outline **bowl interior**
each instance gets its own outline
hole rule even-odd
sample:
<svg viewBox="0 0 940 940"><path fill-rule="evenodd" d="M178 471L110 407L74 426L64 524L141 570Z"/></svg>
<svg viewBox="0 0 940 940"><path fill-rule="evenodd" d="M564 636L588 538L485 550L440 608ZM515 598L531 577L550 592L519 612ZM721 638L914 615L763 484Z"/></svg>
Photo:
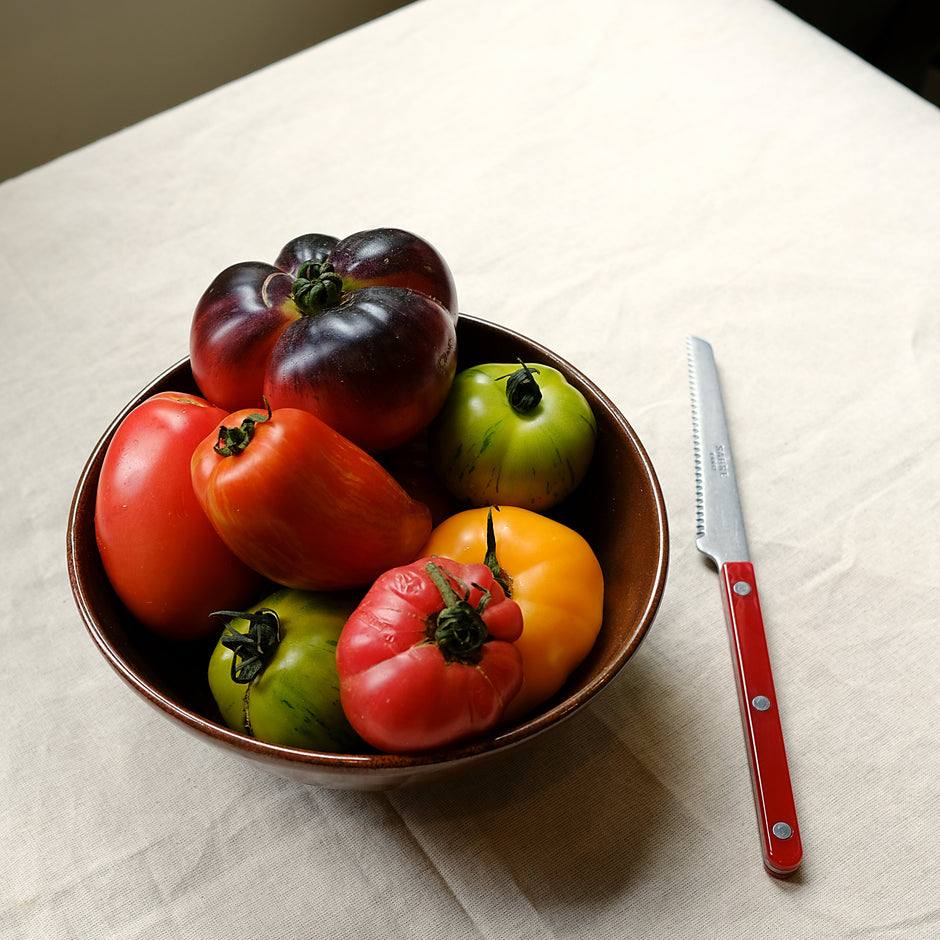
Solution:
<svg viewBox="0 0 940 940"><path fill-rule="evenodd" d="M95 492L104 455L116 427L135 406L158 391L198 392L186 359L151 382L113 421L88 459L73 499L67 538L68 565L74 598L91 636L106 660L139 695L187 730L282 775L317 785L370 789L398 786L463 769L469 764L488 759L549 729L599 692L634 653L652 623L664 589L668 555L668 529L664 503L655 472L640 441L617 408L584 374L543 346L495 324L461 315L458 325L458 367L517 359L556 367L587 397L598 421L598 437L594 460L581 487L549 514L578 531L588 540L601 562L605 578L604 622L594 648L561 690L541 711L518 725L467 745L420 755L355 754L339 755L285 748L251 739L225 728L207 686L206 669L213 642L183 645L163 640L141 627L127 612L110 586L97 550L94 529Z"/></svg>

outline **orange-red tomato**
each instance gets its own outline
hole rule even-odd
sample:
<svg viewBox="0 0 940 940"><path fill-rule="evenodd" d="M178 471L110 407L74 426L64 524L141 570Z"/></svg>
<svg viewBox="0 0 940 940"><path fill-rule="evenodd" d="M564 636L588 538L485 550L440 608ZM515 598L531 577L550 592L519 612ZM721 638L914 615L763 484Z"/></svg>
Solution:
<svg viewBox="0 0 940 940"><path fill-rule="evenodd" d="M306 410L286 408L263 414L245 408L223 420L221 432L208 435L195 449L191 466L193 486L197 499L222 539L244 562L282 586L312 590L329 590L366 585L388 569L412 560L432 528L429 507L411 497L375 459Z"/></svg>

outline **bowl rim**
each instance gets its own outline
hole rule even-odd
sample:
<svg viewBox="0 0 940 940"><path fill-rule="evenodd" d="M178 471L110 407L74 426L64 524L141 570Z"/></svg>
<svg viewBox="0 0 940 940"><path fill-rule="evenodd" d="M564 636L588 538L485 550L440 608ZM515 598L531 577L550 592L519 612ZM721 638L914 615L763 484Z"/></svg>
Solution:
<svg viewBox="0 0 940 940"><path fill-rule="evenodd" d="M185 356L146 384L122 409L99 438L84 465L72 497L67 528L67 566L73 598L87 630L101 654L127 685L160 711L197 735L203 735L248 757L297 765L312 765L322 772L371 771L395 774L435 765L456 765L479 756L505 750L540 735L592 700L615 677L644 639L656 615L664 593L669 560L669 529L662 489L646 449L618 407L592 380L561 356L527 336L493 322L460 313L459 321L526 345L551 362L559 364L571 384L588 388L614 419L638 457L644 479L650 488L657 526L657 553L651 589L629 639L590 681L575 693L516 725L471 742L420 753L398 754L375 753L345 754L288 747L251 738L215 722L169 698L141 677L106 635L89 599L77 559L80 553L78 509L118 425L143 400L156 392L171 376L190 362Z"/></svg>

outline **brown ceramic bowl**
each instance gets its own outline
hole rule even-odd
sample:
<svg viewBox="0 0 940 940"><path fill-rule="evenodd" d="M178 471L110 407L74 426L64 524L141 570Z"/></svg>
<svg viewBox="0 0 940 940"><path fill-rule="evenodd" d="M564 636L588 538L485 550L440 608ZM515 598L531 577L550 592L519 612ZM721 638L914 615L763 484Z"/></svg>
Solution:
<svg viewBox="0 0 940 940"><path fill-rule="evenodd" d="M206 671L211 646L181 647L150 634L131 618L110 587L97 550L94 531L95 492L104 454L118 424L137 404L161 390L197 392L187 359L154 380L120 412L96 446L81 475L72 503L67 536L68 565L74 598L93 641L113 669L136 692L179 727L210 743L287 778L324 787L374 790L394 788L473 769L546 733L587 703L610 682L636 650L654 619L665 585L668 554L668 529L663 497L651 462L631 427L611 401L584 375L546 348L518 334L481 320L461 315L458 325L459 368L488 361L517 361L554 366L585 394L597 418L598 436L595 454L587 479L552 515L584 534L596 552L605 574L604 620L593 651L556 696L537 713L520 724L464 746L417 755L341 754L315 752L271 745L225 728L207 686Z"/></svg>

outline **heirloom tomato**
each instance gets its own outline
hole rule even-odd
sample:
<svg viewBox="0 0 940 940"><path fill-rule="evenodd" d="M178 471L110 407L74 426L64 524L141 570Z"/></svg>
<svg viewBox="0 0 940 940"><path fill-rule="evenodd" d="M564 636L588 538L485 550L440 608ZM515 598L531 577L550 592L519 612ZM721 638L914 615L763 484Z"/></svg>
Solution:
<svg viewBox="0 0 940 940"><path fill-rule="evenodd" d="M541 511L556 505L580 484L592 459L597 433L596 421L587 399L556 369L542 365L491 363L466 368L457 375L445 405L432 426L431 446L433 465L449 489L462 502L473 506L510 505Z"/></svg>
<svg viewBox="0 0 940 940"><path fill-rule="evenodd" d="M361 597L344 592L315 592L281 589L247 611L220 611L215 613L228 621L210 658L207 679L226 726L257 739L284 746L331 752L355 752L363 746L346 718L341 705L336 660L336 647L342 628Z"/></svg>
<svg viewBox="0 0 940 940"><path fill-rule="evenodd" d="M262 413L245 410L232 414L196 447L192 460L192 482L198 501L221 538L246 564L283 586L314 590L342 589L367 584L387 569L411 559L431 530L430 510L424 504L411 498L375 459L307 411L289 408Z"/></svg>
<svg viewBox="0 0 940 940"><path fill-rule="evenodd" d="M453 278L445 261L431 245L419 237L399 229L383 228L357 233L341 240L313 233L295 238L282 249L275 263L247 262L232 265L217 276L198 302L191 327L190 348L193 373L205 397L230 411L254 405L265 396L274 408L293 407L308 410L361 447L373 453L400 444L428 424L443 404L456 370L456 332L457 304Z"/></svg>
<svg viewBox="0 0 940 940"><path fill-rule="evenodd" d="M104 569L118 597L137 620L156 633L179 640L198 639L211 635L218 627L209 615L219 607L251 603L263 589L264 580L236 557L221 541L198 504L191 484L190 461L195 447L226 415L198 396L166 391L150 397L127 415L118 427L105 453L96 493L95 524L97 542Z"/></svg>
<svg viewBox="0 0 940 940"><path fill-rule="evenodd" d="M463 563L487 561L507 594L521 607L525 629L516 643L523 661L523 686L508 706L502 722L507 725L521 719L557 692L591 649L602 625L604 586L601 564L585 539L574 530L543 515L517 507L471 509L455 514L435 528L421 555L442 555Z"/></svg>
<svg viewBox="0 0 940 940"><path fill-rule="evenodd" d="M446 558L424 558L387 572L374 583L345 625L336 651L342 706L351 724L364 739L382 751L397 753L422 751L466 740L493 728L522 683L521 658L513 642L524 627L519 605L507 598L484 564L463 565Z"/></svg>

